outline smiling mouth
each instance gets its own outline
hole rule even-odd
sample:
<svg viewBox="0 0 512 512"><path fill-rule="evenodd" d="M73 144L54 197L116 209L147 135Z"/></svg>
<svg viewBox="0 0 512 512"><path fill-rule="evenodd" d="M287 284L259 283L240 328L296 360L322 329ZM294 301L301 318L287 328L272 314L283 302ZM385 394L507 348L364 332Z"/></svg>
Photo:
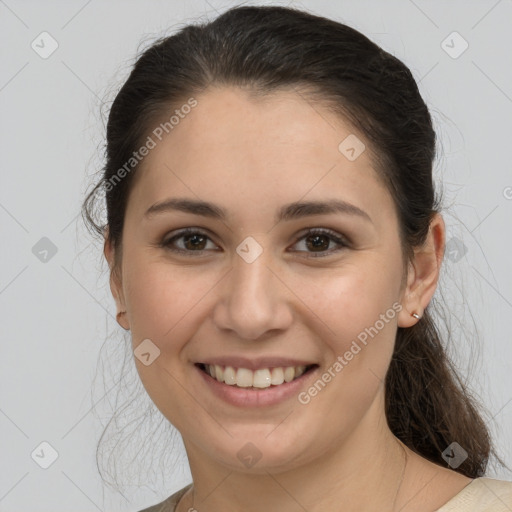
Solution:
<svg viewBox="0 0 512 512"><path fill-rule="evenodd" d="M317 364L307 365L309 366L262 368L254 371L246 368L236 368L229 366L210 365L197 362L196 366L205 373L219 382L235 387L249 389L262 389L279 386L295 380L319 366Z"/></svg>

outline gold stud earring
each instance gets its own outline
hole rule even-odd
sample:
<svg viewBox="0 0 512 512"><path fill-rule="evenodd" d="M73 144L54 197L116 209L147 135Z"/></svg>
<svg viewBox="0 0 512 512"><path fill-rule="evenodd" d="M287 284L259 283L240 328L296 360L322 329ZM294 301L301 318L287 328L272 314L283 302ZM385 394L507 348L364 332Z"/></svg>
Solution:
<svg viewBox="0 0 512 512"><path fill-rule="evenodd" d="M419 320L421 317L421 316L416 313L413 313L410 315Z"/></svg>

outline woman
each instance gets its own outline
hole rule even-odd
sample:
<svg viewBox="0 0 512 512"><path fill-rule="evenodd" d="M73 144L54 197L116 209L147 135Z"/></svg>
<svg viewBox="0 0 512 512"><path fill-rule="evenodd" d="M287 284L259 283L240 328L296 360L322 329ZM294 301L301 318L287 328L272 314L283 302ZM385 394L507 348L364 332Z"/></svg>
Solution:
<svg viewBox="0 0 512 512"><path fill-rule="evenodd" d="M107 226L94 225L103 235L120 325L131 332L135 363L145 389L159 410L181 432L194 482L147 511L389 511L512 511L512 483L484 477L488 458L494 453L487 428L467 392L461 388L445 354L428 307L438 282L445 246L445 227L432 181L435 138L430 115L408 68L356 30L325 18L282 7L239 7L228 11L209 24L185 27L177 34L159 41L143 53L112 105L107 126L107 160L103 177L84 204L87 221L97 191L106 191Z"/></svg>

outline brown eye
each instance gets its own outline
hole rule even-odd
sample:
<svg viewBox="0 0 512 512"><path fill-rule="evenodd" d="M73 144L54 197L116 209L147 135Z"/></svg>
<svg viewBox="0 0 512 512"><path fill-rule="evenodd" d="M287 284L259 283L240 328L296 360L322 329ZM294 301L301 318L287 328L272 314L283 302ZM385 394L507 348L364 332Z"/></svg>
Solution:
<svg viewBox="0 0 512 512"><path fill-rule="evenodd" d="M306 244L308 248L314 251L321 250L327 250L330 243L330 237L322 234L323 235L309 235L306 239Z"/></svg>
<svg viewBox="0 0 512 512"><path fill-rule="evenodd" d="M330 255L343 249L350 245L346 239L335 232L327 229L320 229L316 228L308 231L294 243L296 245L304 239L306 251L301 250L296 252L306 252L313 257L321 257ZM199 253L210 250L207 246L211 239L205 232L192 228L186 228L171 237L164 239L160 245L168 250L189 255L194 252ZM339 247L336 249L329 249L332 243Z"/></svg>
<svg viewBox="0 0 512 512"><path fill-rule="evenodd" d="M177 234L169 238L166 238L161 244L161 246L167 248L172 251L180 252L184 253L189 252L201 252L207 249L207 241L211 239L207 234L198 230L192 228L188 228L181 231ZM181 248L180 246L176 247L177 241L182 241Z"/></svg>
<svg viewBox="0 0 512 512"><path fill-rule="evenodd" d="M316 253L318 254L310 254L314 257L320 257L327 256L349 246L348 242L345 238L330 230L316 228L318 229L311 229L296 242L296 245L300 240L305 240L306 252ZM333 242L342 247L334 250L328 250L330 243Z"/></svg>
<svg viewBox="0 0 512 512"><path fill-rule="evenodd" d="M203 250L205 246L205 242L207 237L201 234L193 234L191 235L184 235L183 238L186 249L194 250L196 249Z"/></svg>

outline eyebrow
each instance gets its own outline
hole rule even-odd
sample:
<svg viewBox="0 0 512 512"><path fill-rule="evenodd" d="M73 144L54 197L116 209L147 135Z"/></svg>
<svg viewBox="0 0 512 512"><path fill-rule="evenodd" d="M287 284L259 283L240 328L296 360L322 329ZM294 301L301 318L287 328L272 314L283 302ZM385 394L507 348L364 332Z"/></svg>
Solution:
<svg viewBox="0 0 512 512"><path fill-rule="evenodd" d="M345 201L336 199L325 201L321 201L295 202L282 206L278 211L275 218L275 222L286 221L317 215L325 215L338 213L356 216L373 223L372 219L365 211L354 205ZM157 214L161 214L167 212L178 211L220 220L225 221L228 216L228 211L221 207L212 203L200 200L185 198L170 198L154 204L148 208L144 215L144 218L150 218Z"/></svg>

